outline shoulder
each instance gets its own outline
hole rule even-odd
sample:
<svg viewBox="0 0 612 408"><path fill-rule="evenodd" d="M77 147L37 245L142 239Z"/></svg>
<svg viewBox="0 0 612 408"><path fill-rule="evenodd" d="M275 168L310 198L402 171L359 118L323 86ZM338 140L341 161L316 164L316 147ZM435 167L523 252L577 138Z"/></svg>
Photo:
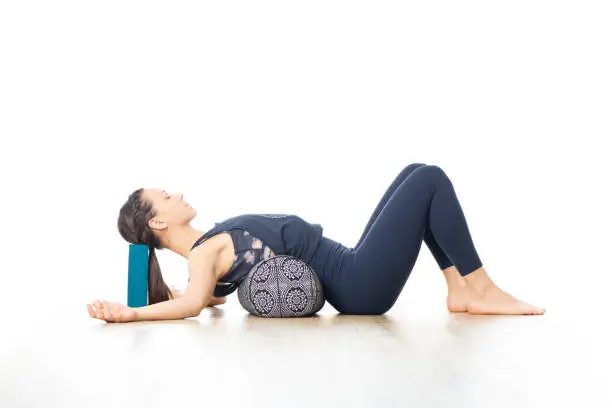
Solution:
<svg viewBox="0 0 612 408"><path fill-rule="evenodd" d="M188 264L189 268L205 266L213 267L216 276L218 276L220 272L219 267L219 261L221 257L230 246L233 245L231 235L227 232L221 232L212 236L191 250L188 257Z"/></svg>

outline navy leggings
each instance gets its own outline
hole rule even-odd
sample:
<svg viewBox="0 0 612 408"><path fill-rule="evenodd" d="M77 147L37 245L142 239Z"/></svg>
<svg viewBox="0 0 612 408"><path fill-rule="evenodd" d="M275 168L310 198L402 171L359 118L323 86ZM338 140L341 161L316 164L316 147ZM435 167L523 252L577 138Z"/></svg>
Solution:
<svg viewBox="0 0 612 408"><path fill-rule="evenodd" d="M420 250L422 241L427 245L441 269L454 265L463 277L483 266L474 246L465 217L449 177L439 166L420 163L413 163L404 168L386 191L372 215L355 247L349 248L324 236L312 259L309 263L317 273L323 286L326 300L342 314L382 314L388 311L396 301L412 270Z"/></svg>

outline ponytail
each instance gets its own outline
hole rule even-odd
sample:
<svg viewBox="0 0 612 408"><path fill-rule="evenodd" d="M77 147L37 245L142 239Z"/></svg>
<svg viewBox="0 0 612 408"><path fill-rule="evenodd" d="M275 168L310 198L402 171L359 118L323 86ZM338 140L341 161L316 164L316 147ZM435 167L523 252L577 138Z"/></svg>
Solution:
<svg viewBox="0 0 612 408"><path fill-rule="evenodd" d="M170 289L164 281L154 247L150 247L148 267L148 295L149 299L148 303L149 305L165 301L170 300Z"/></svg>

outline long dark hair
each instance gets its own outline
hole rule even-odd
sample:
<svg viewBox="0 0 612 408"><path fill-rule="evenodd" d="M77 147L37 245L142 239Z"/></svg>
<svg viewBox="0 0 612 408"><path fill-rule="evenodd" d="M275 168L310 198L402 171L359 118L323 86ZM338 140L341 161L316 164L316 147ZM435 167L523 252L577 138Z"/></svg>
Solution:
<svg viewBox="0 0 612 408"><path fill-rule="evenodd" d="M137 244L144 244L149 246L148 274L148 304L153 304L168 300L173 297L170 289L163 279L161 271L157 257L155 253L155 249L163 249L160 240L153 232L147 222L156 215L151 202L143 198L142 194L144 189L140 188L131 193L127 200L121 208L117 222L119 232L124 239L130 243Z"/></svg>

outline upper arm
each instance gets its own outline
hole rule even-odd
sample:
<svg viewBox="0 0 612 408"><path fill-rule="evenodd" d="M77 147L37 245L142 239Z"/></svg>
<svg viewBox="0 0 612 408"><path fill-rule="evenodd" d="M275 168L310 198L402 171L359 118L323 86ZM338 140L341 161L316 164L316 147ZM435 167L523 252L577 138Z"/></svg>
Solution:
<svg viewBox="0 0 612 408"><path fill-rule="evenodd" d="M208 253L198 257L189 261L189 280L184 293L182 297L191 300L198 313L209 304L212 298L217 279L214 267L214 257L212 253Z"/></svg>

